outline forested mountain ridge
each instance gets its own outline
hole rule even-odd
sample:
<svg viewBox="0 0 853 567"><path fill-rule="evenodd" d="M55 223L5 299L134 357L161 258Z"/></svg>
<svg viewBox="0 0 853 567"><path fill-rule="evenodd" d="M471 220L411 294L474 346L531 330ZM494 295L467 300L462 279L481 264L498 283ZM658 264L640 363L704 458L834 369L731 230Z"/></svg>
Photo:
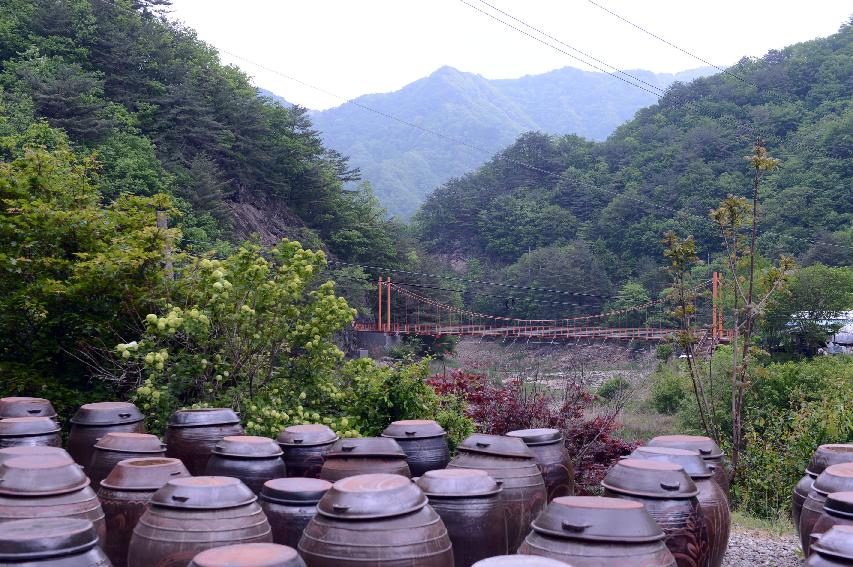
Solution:
<svg viewBox="0 0 853 567"><path fill-rule="evenodd" d="M516 79L492 80L446 66L394 92L361 96L355 102L494 152L509 144L522 132L536 130L559 135L571 133L602 141L619 125L632 117L637 110L657 101L654 95L614 79L606 74L567 67L538 75L529 75ZM391 212L405 217L412 214L430 191L452 177L471 171L486 161L488 155L452 143L350 104L345 104L325 111L312 111L310 115L327 145L350 157L373 185L380 200ZM675 74L657 74L641 70L629 73L663 90L676 81L688 81L711 72L707 67Z"/></svg>
<svg viewBox="0 0 853 567"><path fill-rule="evenodd" d="M638 280L654 293L660 289L661 235L669 229L696 237L701 257L720 251L720 238L707 213L728 194L749 195L752 186L746 160L758 132L774 157L781 159L780 167L767 177L759 244L763 254L793 253L804 262L819 261L835 265L853 263L853 26L847 24L835 35L772 51L759 60L744 59L726 72L674 87L656 104L638 112L634 119L619 127L605 142L597 143L574 136L558 137L528 132L477 171L448 182L431 194L415 218L422 244L432 252L465 261L474 272L535 286L601 291L628 280Z"/></svg>
<svg viewBox="0 0 853 567"><path fill-rule="evenodd" d="M260 94L248 77L236 67L222 65L215 49L197 39L194 31L158 15L163 0L11 0L0 3L0 137L19 135L40 121L65 131L80 155L93 155L98 167L98 187L107 203L123 193L143 196L164 193L171 195L182 215L177 219L186 243L210 247L218 240L238 240L258 232L267 245L284 236L297 237L314 246L322 245L340 258L395 260L394 232L398 227L385 221L385 213L367 190L343 191L343 185L360 177L344 157L324 145L304 109L285 105ZM12 157L8 147L3 157Z"/></svg>

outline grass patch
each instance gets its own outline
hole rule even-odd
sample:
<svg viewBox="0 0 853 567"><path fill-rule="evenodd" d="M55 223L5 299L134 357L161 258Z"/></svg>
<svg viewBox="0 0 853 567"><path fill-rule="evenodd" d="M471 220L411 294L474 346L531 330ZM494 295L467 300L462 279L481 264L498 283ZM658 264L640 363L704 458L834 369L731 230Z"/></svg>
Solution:
<svg viewBox="0 0 853 567"><path fill-rule="evenodd" d="M790 519L785 516L772 519L766 519L753 516L737 511L733 510L731 514L732 526L733 530L738 529L744 531L757 531L777 537L795 534L794 527Z"/></svg>

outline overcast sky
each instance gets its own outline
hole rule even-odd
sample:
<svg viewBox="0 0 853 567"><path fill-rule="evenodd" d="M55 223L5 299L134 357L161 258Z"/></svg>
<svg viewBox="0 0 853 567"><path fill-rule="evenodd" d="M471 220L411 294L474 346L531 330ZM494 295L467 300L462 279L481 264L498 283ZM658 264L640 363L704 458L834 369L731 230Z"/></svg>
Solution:
<svg viewBox="0 0 853 567"><path fill-rule="evenodd" d="M513 78L568 66L591 68L502 24L469 6L466 2L522 27L477 0L194 0L173 0L171 16L197 30L200 39L253 63L222 53L225 63L235 63L256 79L255 83L307 108L322 109L341 104L346 99L369 93L393 91L446 65L492 78ZM598 4L720 67L730 65L745 55L760 56L771 49L834 33L853 11L849 0L781 0L771 1L719 0L712 2L661 0L594 0ZM486 0L489 4L567 44L617 68L671 72L703 66L701 62L650 37L585 0ZM306 87L279 75L285 74L339 95L342 99Z"/></svg>

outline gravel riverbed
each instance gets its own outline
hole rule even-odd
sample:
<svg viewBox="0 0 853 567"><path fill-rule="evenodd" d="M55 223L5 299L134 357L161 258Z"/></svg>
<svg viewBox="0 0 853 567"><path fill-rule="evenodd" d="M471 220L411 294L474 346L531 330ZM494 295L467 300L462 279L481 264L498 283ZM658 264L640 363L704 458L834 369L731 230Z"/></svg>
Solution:
<svg viewBox="0 0 853 567"><path fill-rule="evenodd" d="M721 567L739 567L762 566L787 567L802 567L804 563L795 534L788 534L777 536L758 530L748 530L733 528L730 538L727 552Z"/></svg>

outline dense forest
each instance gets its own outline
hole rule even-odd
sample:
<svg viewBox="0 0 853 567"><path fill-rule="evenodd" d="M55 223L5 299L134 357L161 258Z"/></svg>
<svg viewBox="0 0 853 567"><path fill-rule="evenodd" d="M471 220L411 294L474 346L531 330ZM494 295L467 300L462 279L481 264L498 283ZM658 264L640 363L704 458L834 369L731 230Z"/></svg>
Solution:
<svg viewBox="0 0 853 567"><path fill-rule="evenodd" d="M177 222L183 233L182 244L203 249L256 234L269 246L283 236L300 239L346 259L394 262L397 249L394 234L401 229L388 221L366 184L345 192L343 186L360 178L344 157L324 145L303 108L285 107L259 94L246 75L237 69L221 64L216 50L197 39L194 31L170 22L162 15L163 0L119 0L115 3L92 0L11 0L0 4L0 136L24 133L30 125L42 120L67 134L79 154L92 154L99 165L98 186L106 202L124 194L145 196L163 193L172 195L181 214Z"/></svg>
<svg viewBox="0 0 853 567"><path fill-rule="evenodd" d="M668 230L694 235L701 258L715 257L721 250L721 237L707 215L727 194L750 195L752 178L745 157L760 136L773 156L781 160L780 167L766 178L766 199L761 203L760 252L768 257L794 253L801 264L849 265L853 260L853 57L853 25L846 24L834 35L774 51L759 59L744 59L726 72L673 86L658 103L642 110L601 144L578 137L528 133L476 171L452 180L432 192L414 219L423 247L469 269L470 274L508 282L610 294L626 282L638 282L653 296L668 282L661 280L661 236ZM561 309L550 304L538 308L520 303L514 312L519 315L557 316ZM479 301L480 307L504 310L503 301Z"/></svg>
<svg viewBox="0 0 853 567"><path fill-rule="evenodd" d="M529 75L515 79L492 80L446 66L394 92L366 95L356 98L354 102L457 139L485 150L480 152L386 118L351 104L309 114L329 146L349 156L373 184L377 196L390 213L406 218L415 212L429 192L452 177L464 174L482 165L489 155L504 148L523 132L540 130L554 135L572 133L594 140L603 140L639 109L657 101L652 91L639 89L602 73L567 67L537 75ZM641 70L628 71L631 75L663 91L675 81L687 81L710 73L711 68L700 68L673 74L657 73Z"/></svg>

